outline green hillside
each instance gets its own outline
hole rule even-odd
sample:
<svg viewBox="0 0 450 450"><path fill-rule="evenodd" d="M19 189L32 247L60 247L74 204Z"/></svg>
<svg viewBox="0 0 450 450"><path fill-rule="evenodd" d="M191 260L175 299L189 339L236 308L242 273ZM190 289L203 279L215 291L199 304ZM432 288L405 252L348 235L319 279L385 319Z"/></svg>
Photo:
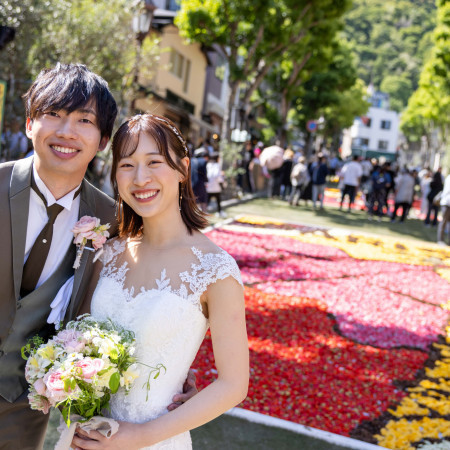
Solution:
<svg viewBox="0 0 450 450"><path fill-rule="evenodd" d="M353 8L346 14L344 34L354 50L356 57L359 77L363 79L368 86L371 82L376 89L390 94L391 99L391 108L400 111L406 107L408 99L417 87L420 73L428 51L432 46L432 34L436 21L436 8L434 0L354 0Z"/></svg>

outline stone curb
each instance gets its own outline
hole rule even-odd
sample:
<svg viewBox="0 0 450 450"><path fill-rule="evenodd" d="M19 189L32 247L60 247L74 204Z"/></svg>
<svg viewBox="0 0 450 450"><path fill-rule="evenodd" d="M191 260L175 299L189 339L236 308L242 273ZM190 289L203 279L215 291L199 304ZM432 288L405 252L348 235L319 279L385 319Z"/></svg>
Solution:
<svg viewBox="0 0 450 450"><path fill-rule="evenodd" d="M229 410L224 414L234 417L263 425L282 429L306 436L332 444L348 448L348 449L365 450L373 450L386 449L383 447L325 431L306 426L285 420L276 418L240 408L235 407Z"/></svg>

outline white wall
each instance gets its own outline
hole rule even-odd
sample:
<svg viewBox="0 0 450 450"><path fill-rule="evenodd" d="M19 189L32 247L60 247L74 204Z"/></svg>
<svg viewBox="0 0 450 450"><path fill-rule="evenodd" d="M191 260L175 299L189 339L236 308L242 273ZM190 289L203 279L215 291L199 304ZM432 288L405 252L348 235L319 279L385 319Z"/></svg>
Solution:
<svg viewBox="0 0 450 450"><path fill-rule="evenodd" d="M365 148L369 150L376 150L392 152L396 151L398 143L400 115L394 111L374 107L370 107L368 112L365 117L367 117L371 119L370 127L366 126L360 118L355 119L354 123L351 129L352 147L359 148ZM382 121L390 121L390 129L382 129L381 127ZM387 148L380 148L379 143L381 141L387 141ZM361 145L360 138L364 139L368 139L368 145L366 146Z"/></svg>

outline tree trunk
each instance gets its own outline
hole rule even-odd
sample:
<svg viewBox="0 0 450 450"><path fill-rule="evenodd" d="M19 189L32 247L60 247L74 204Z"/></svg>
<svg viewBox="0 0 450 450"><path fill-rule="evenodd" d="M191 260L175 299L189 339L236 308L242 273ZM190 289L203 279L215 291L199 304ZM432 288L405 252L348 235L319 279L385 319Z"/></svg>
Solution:
<svg viewBox="0 0 450 450"><path fill-rule="evenodd" d="M274 62L266 64L262 70L257 74L254 80L250 85L245 92L243 100L243 104L245 113L245 118L246 116L247 120L251 110L251 106L250 99L255 90L259 87L262 82L272 66L273 66Z"/></svg>
<svg viewBox="0 0 450 450"><path fill-rule="evenodd" d="M312 156L314 148L314 134L308 131L306 134L307 138L305 141L306 141L305 155L307 162L309 162Z"/></svg>
<svg viewBox="0 0 450 450"><path fill-rule="evenodd" d="M289 109L288 90L284 89L282 92L280 106L281 126L278 133L278 137L280 141L280 146L284 148L287 143L287 117Z"/></svg>
<svg viewBox="0 0 450 450"><path fill-rule="evenodd" d="M239 81L229 81L229 89L226 109L225 110L225 114L223 120L222 131L223 139L229 142L231 141L231 117L235 99L239 84Z"/></svg>

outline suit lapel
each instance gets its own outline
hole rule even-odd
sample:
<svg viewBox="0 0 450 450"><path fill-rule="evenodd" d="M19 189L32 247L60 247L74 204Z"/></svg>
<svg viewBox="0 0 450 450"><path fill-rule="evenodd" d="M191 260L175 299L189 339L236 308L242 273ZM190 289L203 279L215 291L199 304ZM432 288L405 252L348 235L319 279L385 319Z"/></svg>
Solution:
<svg viewBox="0 0 450 450"><path fill-rule="evenodd" d="M16 162L12 172L10 186L10 204L12 237L13 271L15 298L18 300L19 296L23 269L26 239L28 219L29 207L31 176L33 158L26 158Z"/></svg>
<svg viewBox="0 0 450 450"><path fill-rule="evenodd" d="M81 300L79 293L80 286L81 286L86 269L91 263L94 255L92 251L85 250L82 255L79 268L75 270L74 277L74 281L72 293L69 310L69 318L73 318L73 316L76 312L78 308L78 305ZM82 188L80 195L80 207L79 218L86 216L95 216L96 207L95 206L95 198L91 188L87 182L83 179Z"/></svg>

